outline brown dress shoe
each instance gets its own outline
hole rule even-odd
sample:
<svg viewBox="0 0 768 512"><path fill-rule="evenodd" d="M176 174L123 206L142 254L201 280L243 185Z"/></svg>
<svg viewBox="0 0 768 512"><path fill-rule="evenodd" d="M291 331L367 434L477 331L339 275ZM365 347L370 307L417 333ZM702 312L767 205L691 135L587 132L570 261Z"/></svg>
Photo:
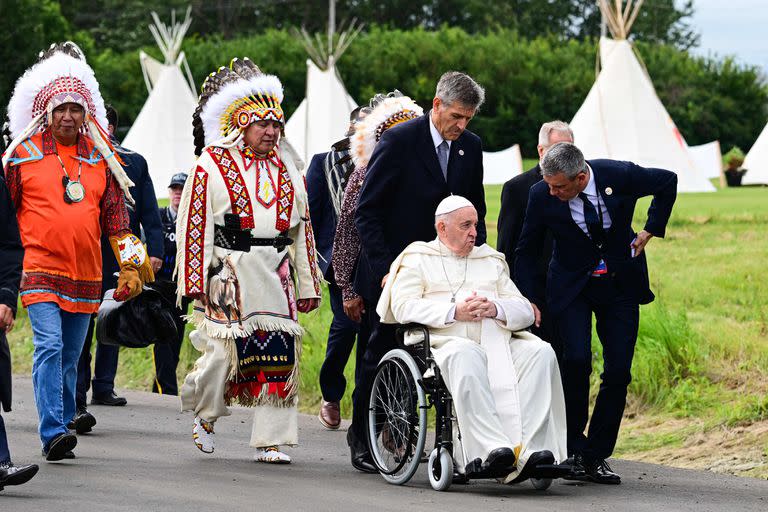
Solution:
<svg viewBox="0 0 768 512"><path fill-rule="evenodd" d="M321 423L326 429L333 430L337 430L339 427L341 422L339 402L328 402L323 400L319 411L318 418Z"/></svg>

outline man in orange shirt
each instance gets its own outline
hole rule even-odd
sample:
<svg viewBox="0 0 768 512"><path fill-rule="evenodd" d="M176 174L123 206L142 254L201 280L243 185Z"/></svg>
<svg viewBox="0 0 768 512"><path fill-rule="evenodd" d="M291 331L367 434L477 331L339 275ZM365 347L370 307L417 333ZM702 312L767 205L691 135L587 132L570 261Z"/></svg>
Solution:
<svg viewBox="0 0 768 512"><path fill-rule="evenodd" d="M11 197L16 209L22 244L25 250L20 291L23 306L27 308L33 332L33 381L43 453L49 462L71 457L78 439L66 427L75 414L76 365L83 345L90 315L96 312L100 301L102 276L100 242L102 231L108 235L121 267L116 296L124 300L139 294L143 282L154 280L142 243L129 230L125 199L131 200L128 188L132 184L125 174L101 126L105 124L105 109L94 74L81 51L73 42L53 46L18 80L8 108L11 134L14 138L2 160Z"/></svg>

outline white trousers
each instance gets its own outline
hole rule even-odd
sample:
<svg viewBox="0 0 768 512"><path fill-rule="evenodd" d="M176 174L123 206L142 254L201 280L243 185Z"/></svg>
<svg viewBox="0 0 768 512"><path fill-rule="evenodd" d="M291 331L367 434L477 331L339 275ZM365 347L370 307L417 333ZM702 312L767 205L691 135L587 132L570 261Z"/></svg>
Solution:
<svg viewBox="0 0 768 512"><path fill-rule="evenodd" d="M487 374L487 360L485 350L478 344L470 340L458 338L444 344L438 349L433 349L433 354L440 370L443 379L453 399L453 404L461 434L461 447L457 446L455 451L462 456L456 458L460 471L467 464L477 458L484 462L492 450L503 447L514 449L520 441L512 440L506 435L496 408Z"/></svg>
<svg viewBox="0 0 768 512"><path fill-rule="evenodd" d="M180 394L182 411L192 411L205 421L214 422L219 418L231 414L224 400L227 381L232 362L225 341L209 337L197 329L189 335L194 347L204 353L196 362L193 369L185 378ZM298 414L297 407L278 407L270 405L253 406L254 412L250 445L257 448L278 445L294 446L298 444Z"/></svg>
<svg viewBox="0 0 768 512"><path fill-rule="evenodd" d="M515 448L522 445L518 460L518 468L522 468L532 452L550 450L558 462L567 459L566 438L565 407L558 365L553 349L546 342L531 336L509 340L513 363L518 376L518 389L522 423L522 439L510 439L506 434L496 407L488 376L488 364L485 350L478 344L468 339L456 338L432 350L445 382L452 396L462 442L456 446L454 457L461 471L463 466L476 458L485 461L492 450L501 447Z"/></svg>

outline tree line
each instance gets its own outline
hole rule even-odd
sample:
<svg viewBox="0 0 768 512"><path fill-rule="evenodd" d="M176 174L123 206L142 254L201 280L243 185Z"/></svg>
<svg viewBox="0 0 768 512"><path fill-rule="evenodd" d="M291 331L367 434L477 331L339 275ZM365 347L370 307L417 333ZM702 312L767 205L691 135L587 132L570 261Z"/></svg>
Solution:
<svg viewBox="0 0 768 512"><path fill-rule="evenodd" d="M520 142L524 156L535 155L536 133L542 122L557 118L570 121L594 82L597 47L596 38L565 37L556 33L525 34L512 27L475 31L443 25L437 28L422 27L400 29L377 25L368 26L338 62L338 70L349 93L361 104L377 93L397 88L428 109L439 74L452 68L468 72L487 88L487 101L470 127L479 134L488 150L498 150ZM691 146L719 138L724 151L733 145L749 149L767 120L768 90L757 68L735 64L734 60L692 56L677 44L640 41L634 43L663 103ZM0 102L7 104L14 81L33 60L38 49L48 46L50 41L72 38L82 45L100 81L104 98L118 109L125 130L139 112L147 96L136 50L99 46L91 33L73 29L67 20L62 25L56 17L58 3L48 0L49 16L41 21L43 29L25 26L23 17L11 30L25 30L30 36L14 48L17 54L0 72ZM249 56L267 72L279 75L286 89L284 108L289 116L304 97L307 55L300 41L287 29L268 28L255 33L228 38L218 32L205 37L192 33L183 46L198 87L208 73L237 56ZM140 46L160 59L160 55L153 43ZM29 56L20 56L29 47L36 49ZM34 0L1 0L18 4ZM140 28L148 33L145 22Z"/></svg>
<svg viewBox="0 0 768 512"><path fill-rule="evenodd" d="M484 34L470 34L458 28L396 30L373 27L360 36L338 62L338 71L348 91L360 105L377 93L397 89L410 96L426 109L431 103L436 82L442 72L453 68L467 72L487 89L487 101L469 127L481 136L488 150L498 150L520 142L524 156L535 155L537 130L542 122L553 119L570 120L584 100L595 79L596 40L562 40L553 36L525 39L513 31L501 30ZM761 82L757 69L736 65L731 59L717 60L693 56L669 46L636 43L636 47L652 78L658 94L678 127L691 145L718 139L725 150L733 145L749 148L765 124L768 89ZM230 40L214 39L188 41L184 47L196 84L201 84L206 75L236 56L249 56L266 72L279 75L285 87L285 110L289 116L305 96L306 53L300 42L287 30L270 30L263 34ZM97 54L92 63L102 84L103 95L117 107L127 125L137 114L147 96L136 52L114 53L110 50ZM147 48L159 58L159 51Z"/></svg>
<svg viewBox="0 0 768 512"><path fill-rule="evenodd" d="M145 29L149 12L153 10L165 17L173 8L182 13L189 5L192 10L193 23L190 31L202 37L217 36L227 39L262 33L269 29L279 29L304 26L309 32L322 32L326 30L328 18L328 0L69 0L61 3L61 11L75 29L89 32L99 46L120 50L152 44L151 36ZM447 24L470 33L480 33L501 28L514 30L528 40L548 33L579 40L600 35L600 14L595 0L420 0L336 0L336 12L338 20L357 20L390 28L407 30L421 28L432 30ZM684 50L698 43L698 35L689 23L695 7L692 0L646 0L633 27L634 37L647 42L672 44Z"/></svg>

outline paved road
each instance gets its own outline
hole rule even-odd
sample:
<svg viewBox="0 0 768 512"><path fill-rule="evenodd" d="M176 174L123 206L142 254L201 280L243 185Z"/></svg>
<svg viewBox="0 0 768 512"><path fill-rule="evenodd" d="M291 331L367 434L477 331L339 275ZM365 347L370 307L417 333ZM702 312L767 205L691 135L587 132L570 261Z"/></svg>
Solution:
<svg viewBox="0 0 768 512"><path fill-rule="evenodd" d="M29 379L15 378L14 412L5 415L15 461L40 463L42 471L27 485L7 488L0 495L0 510L13 512L58 510L141 511L238 510L291 510L372 512L380 510L425 511L433 512L478 510L573 511L629 510L636 511L768 511L768 481L750 479L622 461L613 464L625 480L621 487L556 483L546 492L535 491L528 483L507 487L487 480L464 486L454 486L445 494L431 490L423 465L408 486L397 487L386 484L380 476L359 473L349 466L344 433L324 431L313 416L300 417L300 447L289 451L295 462L287 466L269 466L251 462L252 450L248 446L251 419L247 409L233 408L233 415L218 421L216 453L205 456L191 444L191 415L179 413L177 399L127 390L128 407L91 407L99 422L93 433L80 437L75 461L48 464L41 460L36 431L36 413Z"/></svg>

